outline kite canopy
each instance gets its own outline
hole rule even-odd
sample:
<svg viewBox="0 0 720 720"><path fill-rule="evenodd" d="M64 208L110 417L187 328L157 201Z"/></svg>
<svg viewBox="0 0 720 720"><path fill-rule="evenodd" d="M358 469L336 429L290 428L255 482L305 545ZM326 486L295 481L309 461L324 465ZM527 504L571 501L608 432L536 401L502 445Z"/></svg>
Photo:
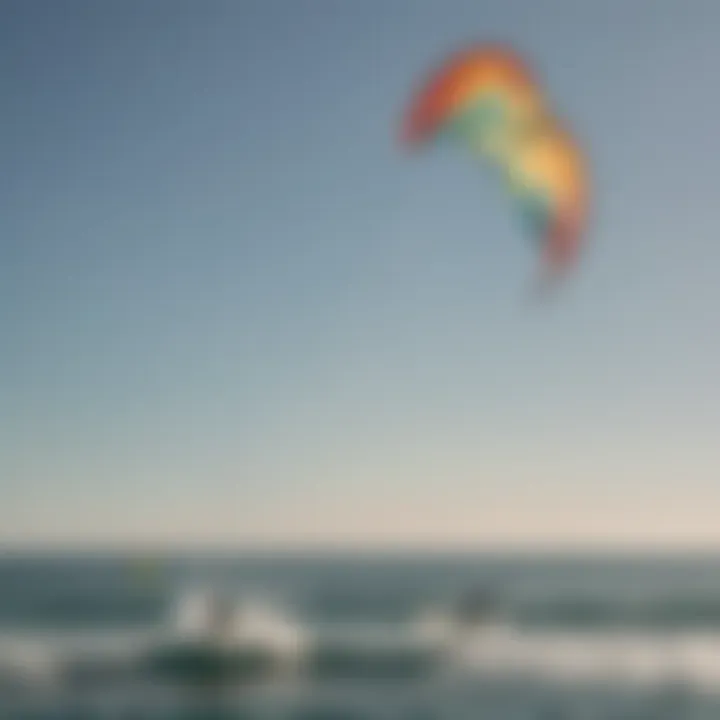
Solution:
<svg viewBox="0 0 720 720"><path fill-rule="evenodd" d="M422 146L441 136L451 136L486 160L491 160L500 166L511 191L517 199L520 213L534 237L539 240L545 270L555 275L569 267L577 256L585 226L587 205L587 173L584 159L577 143L551 110L546 94L528 64L512 49L496 44L473 46L451 56L421 84L411 101L402 123L401 138L410 147Z"/></svg>
<svg viewBox="0 0 720 720"><path fill-rule="evenodd" d="M501 46L489 45L470 48L451 57L423 83L412 102L403 126L402 137L406 143L418 144L429 140L446 125L464 117L477 119L490 106L520 120L542 110L543 100L533 74L517 54Z"/></svg>

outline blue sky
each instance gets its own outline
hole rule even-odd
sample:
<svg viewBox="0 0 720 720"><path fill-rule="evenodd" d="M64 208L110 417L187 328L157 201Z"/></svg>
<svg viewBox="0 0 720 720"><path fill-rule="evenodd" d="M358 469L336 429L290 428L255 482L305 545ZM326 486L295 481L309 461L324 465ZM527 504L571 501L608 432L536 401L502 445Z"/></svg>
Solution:
<svg viewBox="0 0 720 720"><path fill-rule="evenodd" d="M627 542L718 543L720 457L719 210L715 180L720 98L715 94L720 6L710 0L580 3L573 0L334 2L327 0L52 2L11 0L0 9L0 81L3 91L0 275L0 538L4 542L426 543L441 544ZM501 187L458 150L440 148L410 158L396 146L398 118L415 84L428 68L459 45L474 39L508 40L536 62L555 101L585 143L593 163L594 223L581 270L555 302L537 307L526 301L536 258Z"/></svg>

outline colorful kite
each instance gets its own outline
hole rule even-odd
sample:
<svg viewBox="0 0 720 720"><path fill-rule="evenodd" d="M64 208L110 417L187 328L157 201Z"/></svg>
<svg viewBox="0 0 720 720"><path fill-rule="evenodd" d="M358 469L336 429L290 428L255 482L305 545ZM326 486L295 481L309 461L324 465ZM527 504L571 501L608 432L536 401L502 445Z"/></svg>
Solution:
<svg viewBox="0 0 720 720"><path fill-rule="evenodd" d="M515 52L499 45L481 45L456 54L447 61L423 83L410 105L402 129L403 141L412 146L422 145L440 137L449 137L462 142L471 150L501 169L531 231L540 242L545 278L553 278L565 272L576 260L585 228L587 212L587 176L585 162L579 147L569 132L555 116L539 82L529 68Z"/></svg>

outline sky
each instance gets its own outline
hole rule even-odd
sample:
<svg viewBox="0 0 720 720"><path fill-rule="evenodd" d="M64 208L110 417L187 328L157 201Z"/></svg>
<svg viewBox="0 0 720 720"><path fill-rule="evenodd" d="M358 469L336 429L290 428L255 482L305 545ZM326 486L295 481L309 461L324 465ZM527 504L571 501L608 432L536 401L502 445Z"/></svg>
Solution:
<svg viewBox="0 0 720 720"><path fill-rule="evenodd" d="M405 0L342 3L325 0L125 0L121 2L8 0L0 6L0 84L2 99L0 202L0 544L67 543L379 546L720 546L720 281L720 206L716 189L720 4L709 1ZM587 249L575 275L551 303L531 303L527 292L537 259L501 186L458 149L439 147L412 157L397 144L399 118L419 79L444 56L470 41L508 41L535 63L552 98L584 144L592 165L593 211Z"/></svg>

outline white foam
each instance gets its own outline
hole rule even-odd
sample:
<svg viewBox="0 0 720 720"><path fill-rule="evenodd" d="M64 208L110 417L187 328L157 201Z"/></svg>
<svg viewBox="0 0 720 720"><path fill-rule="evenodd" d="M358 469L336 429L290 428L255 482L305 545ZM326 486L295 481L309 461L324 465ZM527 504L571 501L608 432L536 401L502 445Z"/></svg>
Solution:
<svg viewBox="0 0 720 720"><path fill-rule="evenodd" d="M713 635L701 634L663 635L647 633L603 633L541 632L525 633L505 627L464 637L452 650L451 660L464 670L506 674L519 674L561 682L579 682L642 685L657 685L680 682L712 691L720 691L720 634Z"/></svg>
<svg viewBox="0 0 720 720"><path fill-rule="evenodd" d="M266 604L253 604L240 608L233 618L228 634L228 640L236 646L246 646L250 645L262 647L289 659L298 659L304 654L308 641L307 635L300 624L294 622Z"/></svg>
<svg viewBox="0 0 720 720"><path fill-rule="evenodd" d="M307 635L300 623L296 622L266 598L254 598L216 597L211 591L195 590L181 596L172 616L171 630L176 638L208 642L225 647L253 647L267 650L287 659L298 658L305 652L308 640ZM217 607L215 603L219 600L229 604L228 615L220 619L220 627L217 626Z"/></svg>
<svg viewBox="0 0 720 720"><path fill-rule="evenodd" d="M541 631L525 632L508 625L496 624L453 636L430 632L431 626L425 625L425 635L414 626L409 631L387 626L355 626L335 628L332 632L313 633L263 605L245 609L240 625L232 631L232 642L241 645L251 644L276 650L286 658L302 660L312 646L341 642L345 647L363 652L375 648L381 651L394 647L422 653L435 646L447 658L447 670L464 675L520 676L557 683L583 683L656 687L674 683L682 683L703 691L720 692L720 633L701 633L665 634L633 632L620 633ZM78 659L91 658L110 663L122 658L130 662L167 640L167 634L155 631L120 630L100 633L0 633L0 672L35 682L51 683L59 668Z"/></svg>

